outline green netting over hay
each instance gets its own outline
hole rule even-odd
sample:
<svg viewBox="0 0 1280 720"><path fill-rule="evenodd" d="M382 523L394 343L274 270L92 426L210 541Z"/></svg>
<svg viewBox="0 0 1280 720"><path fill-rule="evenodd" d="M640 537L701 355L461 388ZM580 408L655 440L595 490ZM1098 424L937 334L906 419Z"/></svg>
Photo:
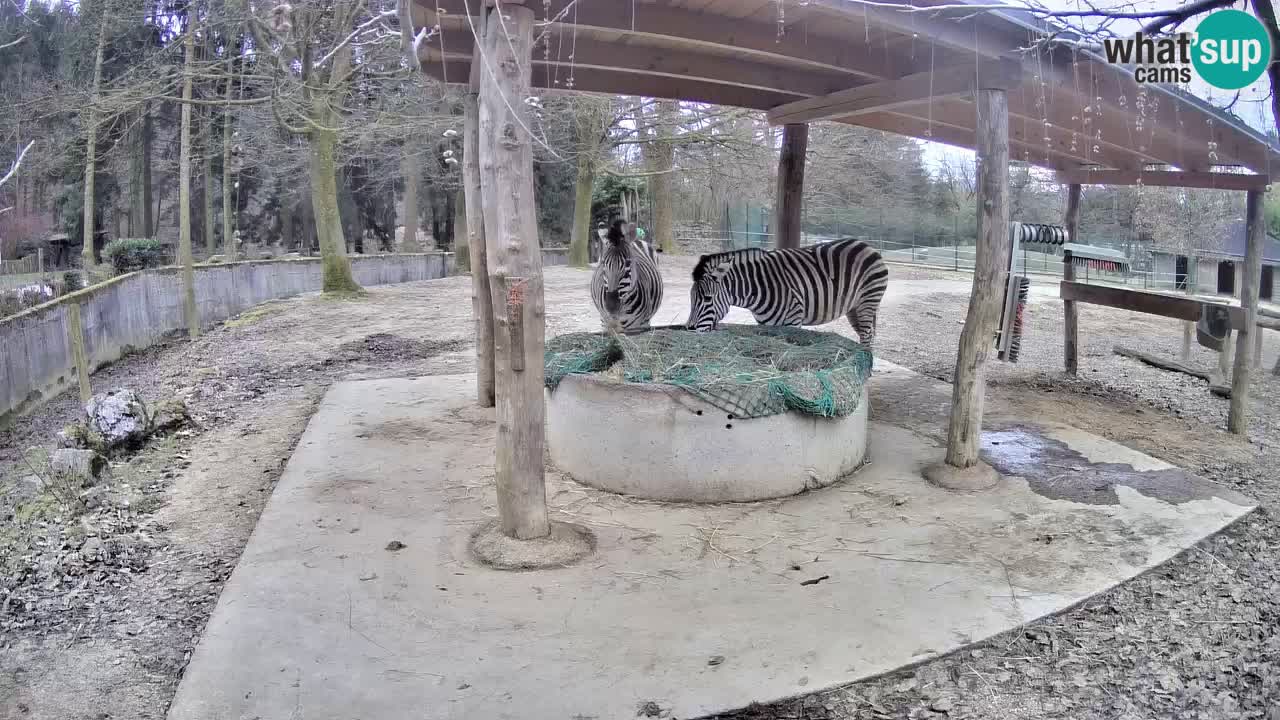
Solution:
<svg viewBox="0 0 1280 720"><path fill-rule="evenodd" d="M749 325L721 325L718 331L700 333L674 328L661 328L635 335L613 336L600 333L576 333L557 336L547 343L545 355L545 385L553 391L564 377L571 374L600 373L618 380L678 386L738 418L762 417L792 411L826 417L845 416L857 408L872 365L871 352L853 340L838 335L796 328Z"/></svg>

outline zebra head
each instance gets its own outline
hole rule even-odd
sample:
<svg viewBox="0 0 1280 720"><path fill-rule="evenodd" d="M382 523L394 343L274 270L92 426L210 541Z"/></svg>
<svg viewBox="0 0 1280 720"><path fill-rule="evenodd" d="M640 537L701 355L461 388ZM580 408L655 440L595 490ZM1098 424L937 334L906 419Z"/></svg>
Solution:
<svg viewBox="0 0 1280 720"><path fill-rule="evenodd" d="M702 332L714 330L730 309L729 293L724 285L723 280L731 264L727 262L716 263L713 259L717 256L702 256L693 273L693 283L690 296L690 314L686 324L686 329Z"/></svg>
<svg viewBox="0 0 1280 720"><path fill-rule="evenodd" d="M631 248L624 231L625 221L617 218L602 236L606 244L599 263L602 273L605 311L615 319L621 310L621 294L624 282L628 280L631 270Z"/></svg>

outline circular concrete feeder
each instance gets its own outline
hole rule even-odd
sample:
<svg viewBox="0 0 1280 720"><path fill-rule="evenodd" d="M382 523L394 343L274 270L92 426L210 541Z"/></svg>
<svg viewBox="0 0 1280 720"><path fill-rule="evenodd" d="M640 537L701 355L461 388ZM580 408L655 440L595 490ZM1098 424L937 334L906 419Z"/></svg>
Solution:
<svg viewBox="0 0 1280 720"><path fill-rule="evenodd" d="M738 419L685 391L669 385L622 382L591 374L565 376L555 391L547 391L546 439L552 463L581 483L612 492L661 501L714 502L751 501L782 497L831 484L857 470L867 457L867 397L865 387L856 410L845 417L826 418L792 412L751 419Z"/></svg>

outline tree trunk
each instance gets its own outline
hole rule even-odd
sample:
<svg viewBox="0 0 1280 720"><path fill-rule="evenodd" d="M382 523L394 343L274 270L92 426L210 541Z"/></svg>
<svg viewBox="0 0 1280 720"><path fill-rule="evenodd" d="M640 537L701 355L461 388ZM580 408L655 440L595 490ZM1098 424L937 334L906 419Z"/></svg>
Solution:
<svg viewBox="0 0 1280 720"><path fill-rule="evenodd" d="M971 296L957 354L948 431L946 463L954 468L968 468L979 463L979 446L985 387L985 365L993 343L1006 277L1010 247L1009 220L1009 183L1008 102L1005 90L983 88L977 94L977 188L978 238Z"/></svg>
<svg viewBox="0 0 1280 720"><path fill-rule="evenodd" d="M1244 326L1238 330L1234 364L1231 380L1232 388L1227 425L1230 432L1246 436L1248 428L1248 407L1251 377L1251 347L1256 333L1261 333L1262 329L1257 326L1262 254L1266 236L1264 213L1264 192L1259 190L1247 192L1246 213L1246 232L1247 242L1245 260L1242 270L1240 301L1244 314Z"/></svg>
<svg viewBox="0 0 1280 720"><path fill-rule="evenodd" d="M497 389L496 486L501 529L507 536L519 539L541 538L549 534L544 481L544 297L533 182L532 145L526 129L530 124L527 104L505 99L529 97L534 10L520 5L502 6L503 22L488 22L484 42L484 55L493 71L482 73L479 100L479 144L486 243L495 320L494 335Z"/></svg>
<svg viewBox="0 0 1280 720"><path fill-rule="evenodd" d="M192 70L195 52L193 18L189 18L185 42L184 75L182 95L184 101L181 108L179 171L180 175L179 196L179 251L182 268L182 282L184 317L189 337L196 338L201 333L195 298L193 256L190 209L191 201L191 140L192 106L189 102L192 98Z"/></svg>
<svg viewBox="0 0 1280 720"><path fill-rule="evenodd" d="M774 218L776 245L777 249L799 248L801 243L803 191L808 135L808 125L803 123L785 125L778 166Z"/></svg>
<svg viewBox="0 0 1280 720"><path fill-rule="evenodd" d="M420 157L410 149L402 160L402 173L405 187L403 204L404 210L402 252L414 253L422 251L417 239L417 234L420 222L419 217L418 191L421 177Z"/></svg>
<svg viewBox="0 0 1280 720"><path fill-rule="evenodd" d="M85 171L84 176L82 265L86 271L92 268L96 263L94 247L96 210L95 203L96 148L98 119L96 106L99 101L106 34L107 19L105 14L99 18L99 30L96 44L93 79L86 125Z"/></svg>
<svg viewBox="0 0 1280 720"><path fill-rule="evenodd" d="M493 407L495 403L494 309L490 285L483 196L481 183L477 92L479 88L481 47L478 43L474 52L470 87L463 97L464 121L463 180L467 220L466 224L469 266L471 271L473 315L476 328L477 402L482 407Z"/></svg>
<svg viewBox="0 0 1280 720"><path fill-rule="evenodd" d="M129 206L128 233L130 237L146 237L144 215L147 211L149 203L144 199L143 188L144 163L143 156L145 150L142 114L139 114L138 120L129 133Z"/></svg>
<svg viewBox="0 0 1280 720"><path fill-rule="evenodd" d="M204 139L201 144L203 151L203 177L202 188L204 217L203 218L203 228L206 258L216 254L217 250L214 226L213 177L212 160L213 116L211 108L205 115L204 130Z"/></svg>
<svg viewBox="0 0 1280 720"><path fill-rule="evenodd" d="M652 171L661 173L651 176L650 189L652 206L651 227L652 236L649 240L655 248L660 248L666 253L676 252L674 236L674 211L673 180L674 156L673 135L679 107L675 101L663 100L657 104L657 128Z"/></svg>
<svg viewBox="0 0 1280 720"><path fill-rule="evenodd" d="M295 233L295 208L290 204L282 208L281 215L281 231L283 247L292 250L301 250L301 244L298 240Z"/></svg>
<svg viewBox="0 0 1280 720"><path fill-rule="evenodd" d="M451 229L453 240L452 250L455 256L455 265L459 265L459 257L470 269L469 256L469 247L466 229L467 225L465 195L464 190L460 187L456 193L450 197L453 208L453 219L451 223Z"/></svg>
<svg viewBox="0 0 1280 720"><path fill-rule="evenodd" d="M442 192L443 214L442 220L443 226L442 231L443 241L437 241L437 247L446 248L456 250L454 225L456 216L455 194L448 192Z"/></svg>
<svg viewBox="0 0 1280 720"><path fill-rule="evenodd" d="M432 242L436 248L444 249L447 247L444 240L441 219L441 209L440 194L439 189L433 185L428 190L429 204L431 211L431 234Z"/></svg>
<svg viewBox="0 0 1280 720"><path fill-rule="evenodd" d="M579 149L578 166L575 184L575 195L574 216L570 244L569 263L572 267L585 268L589 265L589 250L592 234L590 227L593 185L595 172L593 152L586 149Z"/></svg>
<svg viewBox="0 0 1280 720"><path fill-rule="evenodd" d="M150 103L145 103L143 109L142 132L142 206L143 210L142 221L142 237L154 237L157 222L158 208L153 215L152 208L153 186L152 149L154 141L154 134L152 118L150 112Z"/></svg>
<svg viewBox="0 0 1280 720"><path fill-rule="evenodd" d="M313 129L309 135L311 153L310 172L313 213L323 268L323 293L354 293L363 290L354 279L346 253L346 247L338 204L335 152L337 137L333 130L321 128L332 128L337 121L325 110L321 110L318 128ZM318 110L321 104L317 101Z"/></svg>
<svg viewBox="0 0 1280 720"><path fill-rule="evenodd" d="M222 211L222 235L223 253L229 261L236 259L233 224L233 213L237 208L233 205L232 194L233 181L232 168L234 160L234 134L233 130L234 118L230 104L232 97L233 79L229 77L226 82L225 97L227 104L224 108L222 127L222 143L223 159L221 189Z"/></svg>

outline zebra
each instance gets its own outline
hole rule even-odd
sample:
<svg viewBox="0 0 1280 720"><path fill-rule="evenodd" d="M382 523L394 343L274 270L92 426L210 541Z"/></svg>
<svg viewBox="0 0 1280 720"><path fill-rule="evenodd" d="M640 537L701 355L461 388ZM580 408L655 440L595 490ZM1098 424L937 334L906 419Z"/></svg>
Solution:
<svg viewBox="0 0 1280 720"><path fill-rule="evenodd" d="M633 332L647 329L662 300L663 284L652 246L644 241L629 239L624 231L625 221L618 218L604 234L601 255L591 282L591 294L594 305L600 313L604 327L610 331Z"/></svg>
<svg viewBox="0 0 1280 720"><path fill-rule="evenodd" d="M751 310L757 322L763 325L792 326L825 324L845 313L863 345L871 347L874 341L877 312L887 284L888 271L880 255L864 241L848 238L801 248L769 251L754 248L702 256L694 269L690 314L685 328L701 332L715 329L733 305Z"/></svg>

